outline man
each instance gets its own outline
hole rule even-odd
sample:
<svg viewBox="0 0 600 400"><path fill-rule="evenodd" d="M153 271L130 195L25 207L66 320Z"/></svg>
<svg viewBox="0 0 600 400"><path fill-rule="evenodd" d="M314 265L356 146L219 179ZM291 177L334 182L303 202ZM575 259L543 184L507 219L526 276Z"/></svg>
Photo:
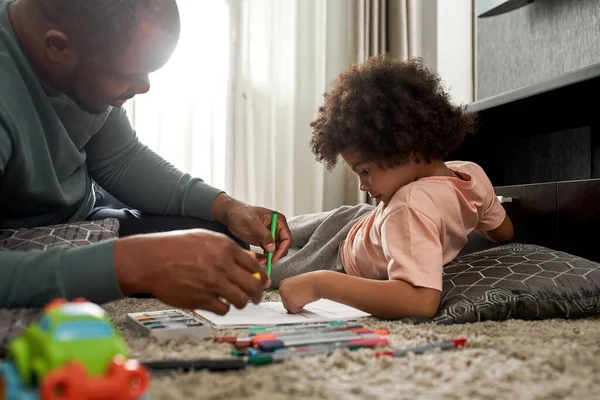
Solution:
<svg viewBox="0 0 600 400"><path fill-rule="evenodd" d="M250 301L258 302L267 283L263 258L257 259L217 228L224 225L238 239L274 252L274 263L286 254L293 241L284 216L278 219L276 244L268 231L272 211L240 203L219 190L176 169L138 141L122 108L125 101L150 89L148 74L159 69L168 61L179 39L179 16L175 0L0 0L0 228L34 227L80 220L118 217L121 221L120 238L79 248L51 248L44 252L0 251L0 307L37 307L56 297L82 297L100 303L135 294L150 294L173 306L205 309L224 315L232 304L240 309ZM139 212L106 209L94 189L96 184ZM220 231L216 233L203 229L183 230L192 226ZM175 232L138 234L179 229ZM253 278L254 272L260 272L261 280Z"/></svg>

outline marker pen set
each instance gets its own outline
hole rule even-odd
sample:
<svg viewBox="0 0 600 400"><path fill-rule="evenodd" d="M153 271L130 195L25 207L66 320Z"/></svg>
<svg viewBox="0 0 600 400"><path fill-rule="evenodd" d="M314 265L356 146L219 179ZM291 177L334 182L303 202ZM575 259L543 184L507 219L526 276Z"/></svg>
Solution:
<svg viewBox="0 0 600 400"><path fill-rule="evenodd" d="M176 370L188 371L199 370L222 371L243 369L248 365L265 365L304 357L330 354L339 349L355 350L363 348L374 348L388 345L387 331L367 328L354 321L347 321L250 328L248 336L241 337L229 336L213 338L215 342L232 344L235 348L231 354L236 357L221 359L173 360L141 361L153 372ZM213 334L210 325L179 310L163 310L151 312L127 314L128 323L131 328L143 334L170 339L185 337L205 338ZM411 353L420 354L432 350L447 350L462 347L466 344L466 339L461 339L429 344L418 347L373 353L375 357L403 357Z"/></svg>
<svg viewBox="0 0 600 400"><path fill-rule="evenodd" d="M147 367L154 372L174 370L191 371L205 369L211 371L223 371L244 369L248 365L265 365L308 356L327 355L338 349L344 349L355 350L361 348L375 347L381 345L387 345L387 339L380 339L380 341L374 340L356 341L357 345L353 346L345 341L301 347L282 348L271 352L267 352L250 347L242 350L234 350L233 355L239 356L234 358L222 359L176 360L155 361L143 362ZM463 338L449 341L429 344L417 347L375 353L374 358L387 357L403 357L409 354L421 354L428 351L435 350L441 351L464 347L468 341Z"/></svg>
<svg viewBox="0 0 600 400"><path fill-rule="evenodd" d="M132 313L127 313L127 321L128 325L131 329L144 335L151 336L161 339L180 339L186 337L200 339L212 336L213 329L209 324L198 318L190 315L178 309L146 312Z"/></svg>
<svg viewBox="0 0 600 400"><path fill-rule="evenodd" d="M388 332L384 330L374 330L358 325L352 325L342 322L331 324L315 324L311 327L303 326L298 326L297 329L291 328L282 329L278 327L272 328L253 328L249 337L215 337L216 342L233 344L236 348L232 354L246 359L247 363L251 365L261 365L296 358L331 353L338 349L344 349L355 350L361 348L370 348L388 345L387 337Z"/></svg>

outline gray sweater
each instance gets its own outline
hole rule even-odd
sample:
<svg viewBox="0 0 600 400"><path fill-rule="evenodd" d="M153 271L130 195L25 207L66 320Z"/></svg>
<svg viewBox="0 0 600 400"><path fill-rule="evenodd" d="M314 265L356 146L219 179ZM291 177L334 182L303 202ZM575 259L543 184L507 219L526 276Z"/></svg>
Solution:
<svg viewBox="0 0 600 400"><path fill-rule="evenodd" d="M81 109L64 94L55 92L42 83L16 38L8 15L8 6L12 0L0 0L0 229L42 226L86 219L94 203L93 181L127 204L146 213L185 216L209 219L214 200L221 191L180 171L139 142L123 109L110 109L101 115L91 114ZM114 300L123 296L117 284L114 262L114 240L77 248L58 247L42 252L0 251L0 307L37 307L56 297L83 297L98 303Z"/></svg>

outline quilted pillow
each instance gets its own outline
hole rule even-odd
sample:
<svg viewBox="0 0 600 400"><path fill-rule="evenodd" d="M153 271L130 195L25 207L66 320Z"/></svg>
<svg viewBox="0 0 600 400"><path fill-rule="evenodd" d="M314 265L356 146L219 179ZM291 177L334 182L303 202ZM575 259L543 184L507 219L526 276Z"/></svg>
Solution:
<svg viewBox="0 0 600 400"><path fill-rule="evenodd" d="M14 309L8 310L4 309L0 309L0 359L5 358L8 346L11 341L20 335L24 328L32 323L38 322L42 314L42 310L34 309Z"/></svg>
<svg viewBox="0 0 600 400"><path fill-rule="evenodd" d="M95 221L83 221L44 227L0 230L0 250L13 250L17 251L40 250L45 250L49 247L59 245L67 245L73 247L78 247L108 239L118 237L119 225L118 219L106 219Z"/></svg>
<svg viewBox="0 0 600 400"><path fill-rule="evenodd" d="M574 255L536 245L520 244L509 244L459 257L444 267L443 278L443 292L440 307L432 322L442 324L452 324L476 322L488 320L562 318L573 318L589 316L600 313L600 264Z"/></svg>
<svg viewBox="0 0 600 400"><path fill-rule="evenodd" d="M119 221L115 219L105 219L96 221L84 221L52 226L23 229L14 229L0 230L0 250L26 251L33 250L45 250L50 247L60 245L65 245L73 247L78 247L108 239L118 237ZM9 342L21 333L22 329L29 324L38 320L41 314L41 310L31 309L14 309L10 310L0 309L0 359L5 355L6 347Z"/></svg>

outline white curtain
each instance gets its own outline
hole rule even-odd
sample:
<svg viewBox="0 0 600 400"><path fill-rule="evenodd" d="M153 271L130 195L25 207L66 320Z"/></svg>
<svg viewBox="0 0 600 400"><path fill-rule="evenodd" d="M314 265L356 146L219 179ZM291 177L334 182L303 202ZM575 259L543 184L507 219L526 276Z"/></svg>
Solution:
<svg viewBox="0 0 600 400"><path fill-rule="evenodd" d="M231 116L229 128L231 143L230 151L231 170L228 175L227 188L234 196L250 203L276 209L290 216L332 209L345 202L346 184L343 167L328 173L315 159L309 148L311 133L310 122L316 117L319 106L323 104L323 94L340 72L353 62L355 52L352 45L352 1L342 0L230 0L237 29L233 38L233 56Z"/></svg>
<svg viewBox="0 0 600 400"><path fill-rule="evenodd" d="M342 164L331 173L316 162L309 146L312 131L310 125L323 101L323 94L341 71L371 55L391 50L393 56L402 58L414 54L416 0L178 0L182 21L182 32L180 42L172 58L164 68L151 75L151 91L125 104L140 140L181 169L249 203L279 210L289 216L329 210L344 204L354 204L366 201L364 194L360 194L356 177Z"/></svg>
<svg viewBox="0 0 600 400"><path fill-rule="evenodd" d="M230 61L229 56L229 9L226 0L178 0L181 17L182 29L180 41L171 59L164 68L151 75L151 91L125 104L129 117L141 141L179 168L219 188L225 187L226 163L226 149L227 93Z"/></svg>
<svg viewBox="0 0 600 400"><path fill-rule="evenodd" d="M432 0L427 0L423 1L417 0L389 0L387 12L389 24L388 25L388 38L387 51L394 57L401 60L423 56L423 32L426 27L431 31L435 31L435 26L425 27L423 23L422 8L432 7Z"/></svg>

